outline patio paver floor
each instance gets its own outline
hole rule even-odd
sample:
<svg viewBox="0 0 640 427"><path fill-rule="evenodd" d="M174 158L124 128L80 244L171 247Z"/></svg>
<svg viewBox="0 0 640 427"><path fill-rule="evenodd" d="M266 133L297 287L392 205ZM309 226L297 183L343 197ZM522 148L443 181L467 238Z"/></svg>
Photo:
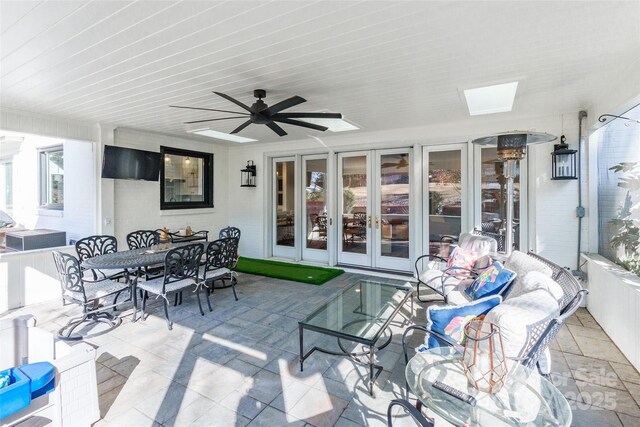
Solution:
<svg viewBox="0 0 640 427"><path fill-rule="evenodd" d="M173 331L167 330L160 300L150 299L148 305L149 317L144 321L130 322L130 309L124 311L122 325L113 331L86 340L97 349L97 372L101 419L95 426L318 426L386 426L386 409L391 399L402 397L404 386L404 363L402 359L401 332L408 324L424 323L426 303L406 304L392 324L393 342L379 354L379 362L385 369L376 382L373 397L368 395L365 384L367 369L347 359L317 353L305 362L305 372L299 371L297 322L316 306L342 288L367 276L347 272L320 287L244 274L239 275L237 290L240 301L234 301L231 290L216 290L212 297L213 311L200 315L193 295L185 291L183 305L169 308L174 325ZM563 392L572 406L575 426L640 426L640 376L586 310L581 308L569 321L552 345L553 381ZM55 331L79 310L74 307L63 307L58 300L16 310L9 315L32 313L42 328ZM305 332L305 346L318 345L337 349L334 338ZM394 425L415 426L408 417L399 415ZM412 339L413 348L424 338L416 334ZM447 422L437 419L436 426L447 426ZM394 280L375 278L380 281L399 282Z"/></svg>

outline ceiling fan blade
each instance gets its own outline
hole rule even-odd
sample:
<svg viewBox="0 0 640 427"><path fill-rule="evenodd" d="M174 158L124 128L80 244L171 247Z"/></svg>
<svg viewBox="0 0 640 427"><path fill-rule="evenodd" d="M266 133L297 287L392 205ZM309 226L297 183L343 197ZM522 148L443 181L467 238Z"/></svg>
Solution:
<svg viewBox="0 0 640 427"><path fill-rule="evenodd" d="M273 120L282 123L308 128L321 131L325 131L328 129L327 127L301 121L297 120L292 120L287 118L283 118L282 117L278 118L273 118Z"/></svg>
<svg viewBox="0 0 640 427"><path fill-rule="evenodd" d="M321 113L323 112L315 113L311 112L307 113L303 112L285 112L281 113L278 113L271 116L271 118L281 118L279 117L288 118L313 118L334 119L342 119L342 114L338 113Z"/></svg>
<svg viewBox="0 0 640 427"><path fill-rule="evenodd" d="M269 116L273 115L281 111L292 107L300 104L306 102L306 100L299 96L294 96L273 105L261 112Z"/></svg>
<svg viewBox="0 0 640 427"><path fill-rule="evenodd" d="M277 124L272 122L269 122L265 124L281 137L287 135L287 132L278 125Z"/></svg>
<svg viewBox="0 0 640 427"><path fill-rule="evenodd" d="M169 107L186 109L199 110L211 111L220 112L232 113L234 114L249 115L249 113L239 112L230 111L226 110L213 109L196 107L180 106L174 105L170 105Z"/></svg>
<svg viewBox="0 0 640 427"><path fill-rule="evenodd" d="M246 121L231 132L229 133L234 134L235 134L239 132L245 128L252 123L251 120L248 120Z"/></svg>
<svg viewBox="0 0 640 427"><path fill-rule="evenodd" d="M184 122L184 124L191 124L202 123L206 122L223 120L236 119L242 119L245 117L226 117L222 118L216 118L212 119L200 120L194 121Z"/></svg>
<svg viewBox="0 0 640 427"><path fill-rule="evenodd" d="M232 102L251 113L251 111L250 107L223 93L213 91L213 93L226 99Z"/></svg>

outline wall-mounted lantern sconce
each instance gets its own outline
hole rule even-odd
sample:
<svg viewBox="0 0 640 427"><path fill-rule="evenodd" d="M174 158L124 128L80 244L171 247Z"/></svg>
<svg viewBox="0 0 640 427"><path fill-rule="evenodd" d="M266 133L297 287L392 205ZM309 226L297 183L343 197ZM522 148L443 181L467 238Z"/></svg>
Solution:
<svg viewBox="0 0 640 427"><path fill-rule="evenodd" d="M577 174L577 163L576 156L577 150L570 149L568 145L565 142L566 138L563 134L561 137L561 143L554 145L554 151L551 153L552 157L552 180L573 180L578 179Z"/></svg>
<svg viewBox="0 0 640 427"><path fill-rule="evenodd" d="M245 168L241 170L241 187L256 187L256 167L253 162L254 161L249 160Z"/></svg>

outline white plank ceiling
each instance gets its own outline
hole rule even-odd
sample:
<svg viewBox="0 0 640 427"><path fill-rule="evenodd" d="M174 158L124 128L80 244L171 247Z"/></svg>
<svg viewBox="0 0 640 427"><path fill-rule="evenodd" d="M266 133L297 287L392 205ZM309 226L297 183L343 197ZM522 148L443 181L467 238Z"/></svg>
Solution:
<svg viewBox="0 0 640 427"><path fill-rule="evenodd" d="M606 91L619 71L629 68L640 56L640 2L523 2L261 1L0 1L1 70L0 99L2 106L74 119L179 134L185 131L184 121L221 117L226 114L171 109L170 104L237 110L233 104L212 94L212 90L223 92L251 105L253 88L266 88L268 105L297 94L309 100L291 111L336 111L366 131L482 119L469 117L461 89L516 80L520 82L513 111L503 117L558 114L588 107L596 94ZM251 125L239 134L265 141L280 139L265 126ZM285 125L290 140L319 132ZM211 128L227 133L243 121L212 122Z"/></svg>

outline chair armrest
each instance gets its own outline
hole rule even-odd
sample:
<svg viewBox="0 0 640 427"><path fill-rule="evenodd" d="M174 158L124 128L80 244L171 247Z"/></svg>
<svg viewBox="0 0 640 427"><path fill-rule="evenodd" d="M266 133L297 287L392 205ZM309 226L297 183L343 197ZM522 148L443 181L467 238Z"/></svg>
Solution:
<svg viewBox="0 0 640 427"><path fill-rule="evenodd" d="M101 270L97 270L103 277L98 279L95 273L96 270L92 269L93 270L95 279L94 280L83 278L81 282L88 283L98 283L107 280L112 280L116 278L124 277L127 283L129 282L129 273L127 270L123 270L108 276Z"/></svg>
<svg viewBox="0 0 640 427"><path fill-rule="evenodd" d="M416 273L416 277L419 281L420 274L420 270L418 265L423 258L429 258L429 261L436 260L445 263L448 261L444 258L439 256L429 254L425 254L418 257L415 262L414 266Z"/></svg>
<svg viewBox="0 0 640 427"><path fill-rule="evenodd" d="M475 278L479 275L477 270L470 269L462 267L450 267L444 270L443 271L443 277L446 276L452 276L454 277L463 276L463 278ZM467 275L456 274L456 271L461 271L469 273L468 277Z"/></svg>
<svg viewBox="0 0 640 427"><path fill-rule="evenodd" d="M414 406L406 400L402 399L393 399L389 405L387 412L387 422L389 427L392 427L392 411L395 406L399 406L405 409L412 418L422 427L434 427L433 421L427 418Z"/></svg>

